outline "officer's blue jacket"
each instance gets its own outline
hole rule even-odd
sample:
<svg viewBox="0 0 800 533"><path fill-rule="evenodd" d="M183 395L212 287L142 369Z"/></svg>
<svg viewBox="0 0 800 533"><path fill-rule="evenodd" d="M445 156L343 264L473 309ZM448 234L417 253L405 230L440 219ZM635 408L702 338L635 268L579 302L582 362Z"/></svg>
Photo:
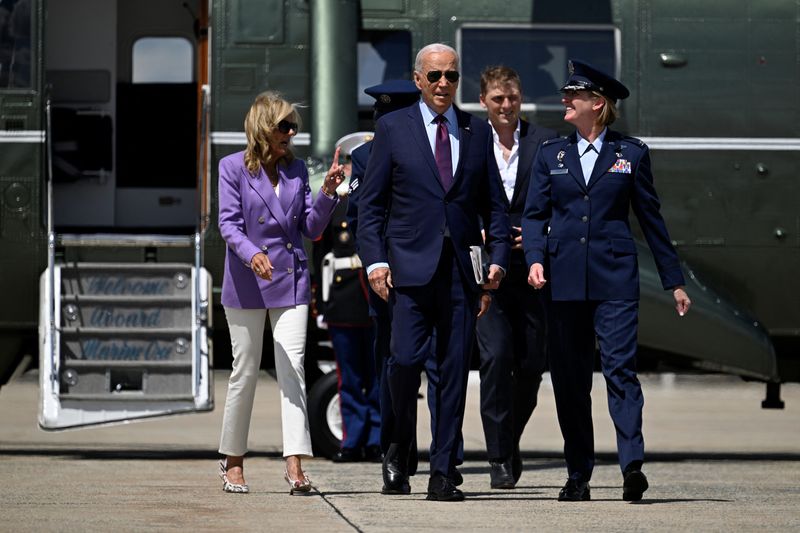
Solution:
<svg viewBox="0 0 800 533"><path fill-rule="evenodd" d="M522 222L523 244L528 265L539 263L545 265L545 276L550 286L552 299L558 301L639 299L639 277L636 246L629 221L629 211L633 210L654 256L663 287L668 289L685 284L677 254L672 244L660 211L660 203L654 187L648 147L640 140L608 130L588 184L584 179L577 148L577 135L546 141L540 149L535 163Z"/></svg>

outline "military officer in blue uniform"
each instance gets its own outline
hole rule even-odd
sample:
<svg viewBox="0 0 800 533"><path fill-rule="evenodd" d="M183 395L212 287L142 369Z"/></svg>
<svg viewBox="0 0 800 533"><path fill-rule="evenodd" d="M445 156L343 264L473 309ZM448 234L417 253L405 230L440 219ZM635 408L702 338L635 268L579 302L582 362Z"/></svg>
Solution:
<svg viewBox="0 0 800 533"><path fill-rule="evenodd" d="M628 215L632 209L653 254L664 289L672 292L678 314L685 315L691 303L686 291L678 257L660 213L660 203L654 187L648 147L640 140L622 135L607 128L617 116L616 101L628 97L629 90L617 80L586 63L572 59L569 79L561 89L566 121L577 127L569 137L547 141L542 146L535 162L522 223L523 244L529 269L529 283L538 290L549 282L551 298L548 317L550 321L550 367L569 478L557 497L561 501L590 500L589 483L594 465L594 447L590 397L596 340L599 345L601 364L607 387L609 410L615 426L620 466L623 474L623 500L639 501L649 484L643 472L644 444L642 433L643 396L636 372L639 285L637 255Z"/></svg>

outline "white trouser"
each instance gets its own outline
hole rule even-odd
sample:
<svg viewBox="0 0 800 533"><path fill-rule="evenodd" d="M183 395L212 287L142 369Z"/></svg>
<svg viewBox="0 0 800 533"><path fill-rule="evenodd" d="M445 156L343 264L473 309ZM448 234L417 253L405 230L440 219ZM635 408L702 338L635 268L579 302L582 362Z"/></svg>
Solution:
<svg viewBox="0 0 800 533"><path fill-rule="evenodd" d="M275 364L281 399L281 410L284 457L295 455L312 456L312 451L307 411L304 366L304 355L306 336L308 305L270 309L239 309L224 307L232 343L233 362L225 406L219 452L224 455L241 456L248 452L247 443L254 398L262 354L263 334L268 311L274 342Z"/></svg>

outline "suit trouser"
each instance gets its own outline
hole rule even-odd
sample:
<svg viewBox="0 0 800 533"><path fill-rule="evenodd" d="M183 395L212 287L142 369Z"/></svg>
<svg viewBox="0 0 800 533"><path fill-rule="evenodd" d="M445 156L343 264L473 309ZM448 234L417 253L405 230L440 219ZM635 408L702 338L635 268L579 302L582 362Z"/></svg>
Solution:
<svg viewBox="0 0 800 533"><path fill-rule="evenodd" d="M382 300L370 289L370 302L371 314L374 320L375 342L375 363L379 384L380 408L380 445L384 455L388 450L394 434L395 421L387 375L387 362L390 354L391 322L388 303ZM436 360L430 347L431 356L426 360L426 372L429 377L428 386L428 405L431 413L436 413L436 404L433 383L438 381ZM415 475L418 463L418 447L416 437L411 444L408 463L409 475ZM431 427L435 426L435 418L431 418ZM460 457L464 456L462 451Z"/></svg>
<svg viewBox="0 0 800 533"><path fill-rule="evenodd" d="M274 342L275 366L280 392L284 457L295 455L312 456L312 451L307 412L304 361L308 304L271 309L239 309L224 307L232 341L233 362L225 406L219 452L224 455L241 456L247 452L247 442L254 398L262 354L263 334L268 313Z"/></svg>
<svg viewBox="0 0 800 533"><path fill-rule="evenodd" d="M507 277L493 295L492 302L486 314L477 320L476 332L480 354L480 410L489 461L504 461L510 459L514 451L518 448L521 435L537 404L537 396L542 377L547 367L545 310L540 291L536 291L527 284L527 273L512 266Z"/></svg>
<svg viewBox="0 0 800 533"><path fill-rule="evenodd" d="M450 240L446 238L436 273L427 285L416 287L397 287L389 294L392 313L392 333L390 355L388 362L387 375L393 409L396 418L392 441L410 447L416 432L416 406L418 390L421 382L420 375L430 357L430 340L435 329L436 339L436 365L439 376L428 376L436 402L432 418L432 440L430 454L430 475L452 476L457 463L461 445L461 433L465 404L467 379L477 311L477 293L468 289L457 264Z"/></svg>
<svg viewBox="0 0 800 533"><path fill-rule="evenodd" d="M588 481L591 477L594 464L594 446L590 396L595 356L595 335L599 346L602 371L606 382L609 411L615 427L620 467L623 469L634 461L641 462L644 457L644 445L642 431L643 394L636 373L637 332L638 328L638 300L610 300L606 301L552 301L548 309L550 348L550 367L559 422L564 440L564 451L570 478Z"/></svg>
<svg viewBox="0 0 800 533"><path fill-rule="evenodd" d="M378 378L376 374L374 352L374 334L371 326L357 326L345 327L329 325L328 331L331 339L337 364L339 397L343 428L342 448L358 449L367 446L378 446L380 442L380 418Z"/></svg>

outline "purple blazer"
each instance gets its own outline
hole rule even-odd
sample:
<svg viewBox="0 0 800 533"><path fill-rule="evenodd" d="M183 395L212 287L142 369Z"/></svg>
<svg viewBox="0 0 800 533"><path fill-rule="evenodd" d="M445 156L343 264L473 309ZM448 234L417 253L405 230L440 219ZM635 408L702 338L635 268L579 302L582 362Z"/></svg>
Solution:
<svg viewBox="0 0 800 533"><path fill-rule="evenodd" d="M287 166L279 165L279 189L277 197L263 168L255 177L245 167L243 150L223 158L219 165L219 230L227 245L222 292L222 304L226 307L245 309L278 308L310 303L310 279L303 237L317 239L327 225L338 201L320 193L313 202L306 165L301 159L295 159ZM273 266L272 280L268 281L257 277L250 267L251 258L260 251L267 254Z"/></svg>

